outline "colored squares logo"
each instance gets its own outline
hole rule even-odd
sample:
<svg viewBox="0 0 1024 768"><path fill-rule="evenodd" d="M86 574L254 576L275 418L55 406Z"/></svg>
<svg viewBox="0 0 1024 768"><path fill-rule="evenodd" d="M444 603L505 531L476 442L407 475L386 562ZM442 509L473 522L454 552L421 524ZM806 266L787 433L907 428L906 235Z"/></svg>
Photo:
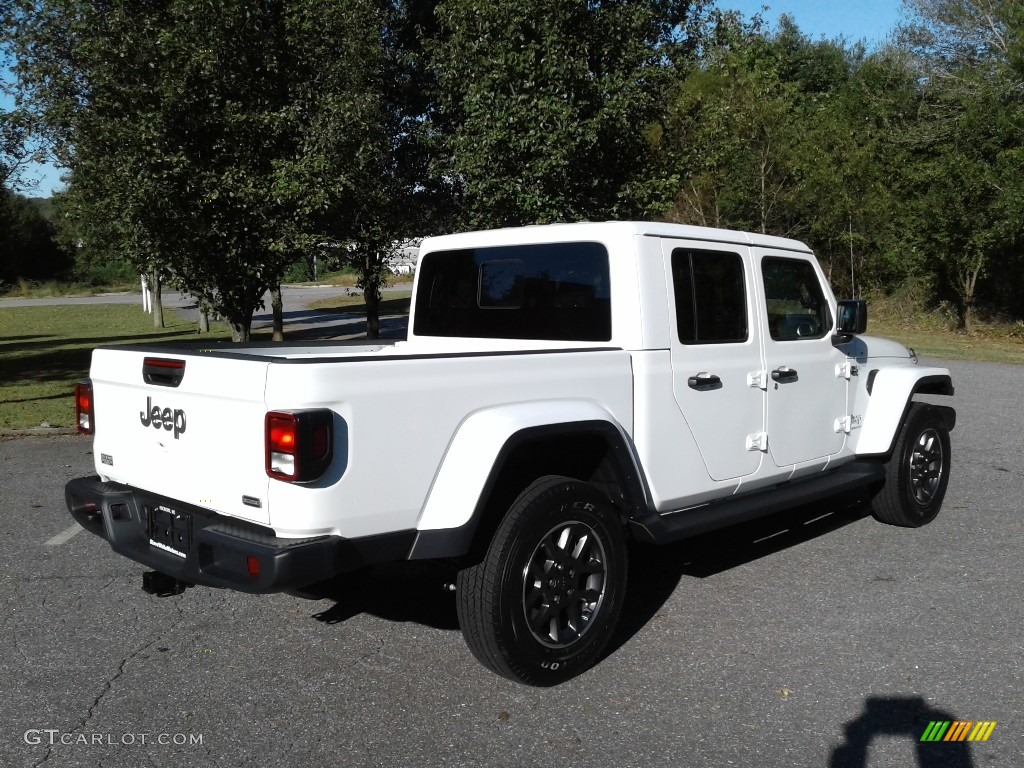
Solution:
<svg viewBox="0 0 1024 768"><path fill-rule="evenodd" d="M961 742L965 741L980 742L988 741L997 723L996 721L930 721L919 741L926 742Z"/></svg>

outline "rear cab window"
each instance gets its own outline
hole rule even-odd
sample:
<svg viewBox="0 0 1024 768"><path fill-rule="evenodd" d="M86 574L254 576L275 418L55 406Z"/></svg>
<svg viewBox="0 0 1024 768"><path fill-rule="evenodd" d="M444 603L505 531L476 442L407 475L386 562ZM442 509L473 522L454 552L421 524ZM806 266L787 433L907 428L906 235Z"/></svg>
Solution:
<svg viewBox="0 0 1024 768"><path fill-rule="evenodd" d="M414 334L420 336L577 341L610 341L612 332L608 251L603 244L592 242L559 243L505 246L430 252L419 263L420 281L416 300Z"/></svg>

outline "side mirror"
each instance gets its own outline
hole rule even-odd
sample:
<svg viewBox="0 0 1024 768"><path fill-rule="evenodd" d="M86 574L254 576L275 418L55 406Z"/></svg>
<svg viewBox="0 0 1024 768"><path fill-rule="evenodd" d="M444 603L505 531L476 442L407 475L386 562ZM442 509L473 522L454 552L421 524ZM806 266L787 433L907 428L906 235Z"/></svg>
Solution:
<svg viewBox="0 0 1024 768"><path fill-rule="evenodd" d="M838 302L838 310L837 333L842 334L861 334L865 332L867 324L867 305L865 300L846 300Z"/></svg>

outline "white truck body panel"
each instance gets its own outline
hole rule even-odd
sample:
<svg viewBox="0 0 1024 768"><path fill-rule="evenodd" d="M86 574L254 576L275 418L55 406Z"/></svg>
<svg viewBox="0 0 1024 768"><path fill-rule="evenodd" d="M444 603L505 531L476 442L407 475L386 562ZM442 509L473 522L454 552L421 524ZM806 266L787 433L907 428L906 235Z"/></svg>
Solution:
<svg viewBox="0 0 1024 768"><path fill-rule="evenodd" d="M672 390L678 407L682 411L688 430L696 439L706 471L717 482L749 476L758 471L762 463L762 451L749 449L747 443L750 436L765 431L765 391L749 383L750 376L763 369L761 329L758 323L752 322L745 327L747 338L742 342L717 344L690 344L681 342L678 334L672 333L670 347L673 370ZM743 265L745 305L748 318L758 318L760 302L750 258L750 249L745 245L709 243L703 240L662 239L664 283L672 285L672 254L694 251L723 258L738 257ZM689 384L691 377L719 376L722 387L700 391ZM679 308L673 291L669 291L669 322L661 324L672 327Z"/></svg>
<svg viewBox="0 0 1024 768"><path fill-rule="evenodd" d="M94 352L90 376L94 386L97 429L93 449L96 471L103 479L126 484L233 517L268 524L268 510L242 504L242 494L265 497L269 479L264 471L264 444L265 384L268 361L214 358L187 354L186 373L180 387L170 388L146 385L141 378L144 358L186 359L184 355L101 348ZM147 404L184 413L186 430L176 436L174 431L141 424Z"/></svg>
<svg viewBox="0 0 1024 768"><path fill-rule="evenodd" d="M350 360L309 364L272 364L267 374L266 409L328 407L344 426L336 430L344 457L322 480L305 485L271 482L267 498L271 524L281 537L335 534L350 538L416 528L432 485L448 450L465 451L455 438L464 426L475 436L479 423L518 429L536 422L517 416L532 407L548 417L558 412L558 404L593 404L587 413L601 413L630 432L632 428L632 399L630 357L624 350L607 350L484 355ZM459 521L471 513L477 500L472 489L487 479L472 477L473 463L465 468L461 492L452 488L453 479L441 479L445 502L456 506L442 510L435 505L427 519L433 527L442 518ZM494 439L504 442L511 433L495 434ZM475 462L489 449L479 445Z"/></svg>

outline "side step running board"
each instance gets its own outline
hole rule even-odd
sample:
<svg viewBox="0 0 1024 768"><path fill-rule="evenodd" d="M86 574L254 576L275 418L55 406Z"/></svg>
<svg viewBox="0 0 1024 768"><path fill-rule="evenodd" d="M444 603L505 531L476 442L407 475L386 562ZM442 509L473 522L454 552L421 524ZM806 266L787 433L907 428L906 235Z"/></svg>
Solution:
<svg viewBox="0 0 1024 768"><path fill-rule="evenodd" d="M734 525L784 510L830 497L885 480L885 465L876 461L856 461L833 470L736 497L677 512L652 513L629 521L630 531L637 541L662 544L676 541Z"/></svg>

